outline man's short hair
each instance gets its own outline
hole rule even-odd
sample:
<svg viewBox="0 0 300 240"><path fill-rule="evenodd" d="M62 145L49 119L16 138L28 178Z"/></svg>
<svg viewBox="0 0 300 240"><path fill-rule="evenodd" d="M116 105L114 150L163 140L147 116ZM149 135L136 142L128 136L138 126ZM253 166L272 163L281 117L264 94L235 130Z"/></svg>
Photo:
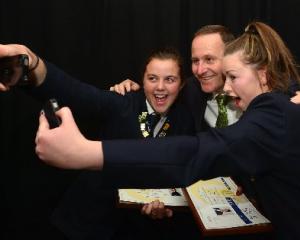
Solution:
<svg viewBox="0 0 300 240"><path fill-rule="evenodd" d="M197 30L195 34L194 33L194 38L195 38L201 35L211 34L215 33L219 33L223 42L226 44L226 43L230 42L236 38L234 36L228 28L222 25L206 25Z"/></svg>

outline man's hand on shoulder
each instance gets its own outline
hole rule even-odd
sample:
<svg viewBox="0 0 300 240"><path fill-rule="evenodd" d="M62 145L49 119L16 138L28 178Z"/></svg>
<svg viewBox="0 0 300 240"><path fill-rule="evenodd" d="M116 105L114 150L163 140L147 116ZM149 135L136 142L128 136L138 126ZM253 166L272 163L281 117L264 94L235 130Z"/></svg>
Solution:
<svg viewBox="0 0 300 240"><path fill-rule="evenodd" d="M119 94L124 95L125 95L126 92L135 91L139 90L140 89L140 85L133 81L129 79L127 79L118 84L113 85L115 86L110 87L110 91L113 91Z"/></svg>
<svg viewBox="0 0 300 240"><path fill-rule="evenodd" d="M295 96L291 98L291 100L293 103L300 104L300 91L297 91Z"/></svg>

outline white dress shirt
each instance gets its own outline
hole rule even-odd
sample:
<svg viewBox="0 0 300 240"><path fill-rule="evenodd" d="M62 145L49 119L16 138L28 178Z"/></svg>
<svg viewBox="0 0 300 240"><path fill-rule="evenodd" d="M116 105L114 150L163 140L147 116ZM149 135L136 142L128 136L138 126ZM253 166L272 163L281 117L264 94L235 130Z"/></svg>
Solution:
<svg viewBox="0 0 300 240"><path fill-rule="evenodd" d="M153 132L153 137L156 137L162 127L165 122L167 118L166 116L162 116L161 114L161 117L157 124L156 125ZM147 100L146 99L147 110L149 115L150 115L155 112L154 111L153 109Z"/></svg>
<svg viewBox="0 0 300 240"><path fill-rule="evenodd" d="M215 127L216 122L218 114L218 106L215 97L213 97L213 99L207 101L207 106L205 112L204 118L207 123L210 127ZM228 121L228 125L230 125L238 121L241 115L242 115L242 111L236 107L232 101L231 101L226 105L227 111Z"/></svg>

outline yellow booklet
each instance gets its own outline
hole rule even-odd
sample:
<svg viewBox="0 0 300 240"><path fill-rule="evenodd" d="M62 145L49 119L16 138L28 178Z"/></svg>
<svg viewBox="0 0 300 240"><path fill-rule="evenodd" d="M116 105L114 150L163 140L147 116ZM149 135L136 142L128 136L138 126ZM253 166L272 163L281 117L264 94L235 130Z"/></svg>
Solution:
<svg viewBox="0 0 300 240"><path fill-rule="evenodd" d="M201 180L190 186L184 190L186 197L193 212L194 216L199 224L204 235L211 235L239 233L266 232L271 231L272 228L269 220L261 214L248 198L243 194L237 196L236 194L237 186L233 180L229 177L220 177L204 181Z"/></svg>

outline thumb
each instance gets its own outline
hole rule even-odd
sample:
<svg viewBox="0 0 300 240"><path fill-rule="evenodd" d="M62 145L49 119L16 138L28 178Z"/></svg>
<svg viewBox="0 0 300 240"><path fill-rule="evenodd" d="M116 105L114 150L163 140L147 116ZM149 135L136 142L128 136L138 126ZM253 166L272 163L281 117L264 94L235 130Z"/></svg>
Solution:
<svg viewBox="0 0 300 240"><path fill-rule="evenodd" d="M70 108L68 107L62 107L62 108L55 112L55 113L61 120L61 125L76 126L77 128L77 125L75 121L72 113Z"/></svg>
<svg viewBox="0 0 300 240"><path fill-rule="evenodd" d="M42 132L43 133L45 130L49 130L49 124L47 120L43 111L41 111L39 118L39 124L35 139L35 143L38 144L39 138Z"/></svg>

